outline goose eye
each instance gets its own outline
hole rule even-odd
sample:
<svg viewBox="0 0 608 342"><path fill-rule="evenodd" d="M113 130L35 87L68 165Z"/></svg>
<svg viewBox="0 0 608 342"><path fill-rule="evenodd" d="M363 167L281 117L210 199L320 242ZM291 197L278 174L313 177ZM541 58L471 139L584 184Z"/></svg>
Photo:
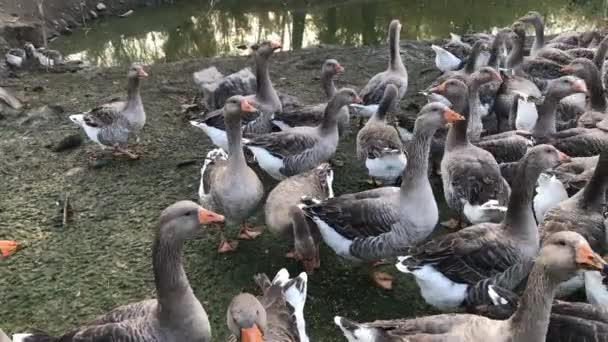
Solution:
<svg viewBox="0 0 608 342"><path fill-rule="evenodd" d="M191 216L192 212L190 211L189 211L185 213L185 216Z"/></svg>
<svg viewBox="0 0 608 342"><path fill-rule="evenodd" d="M556 243L561 246L566 246L566 242L562 240L561 240Z"/></svg>

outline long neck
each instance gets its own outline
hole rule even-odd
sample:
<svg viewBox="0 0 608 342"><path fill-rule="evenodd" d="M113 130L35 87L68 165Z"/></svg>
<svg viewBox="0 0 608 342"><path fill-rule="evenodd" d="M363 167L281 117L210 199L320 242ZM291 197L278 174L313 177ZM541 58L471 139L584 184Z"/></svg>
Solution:
<svg viewBox="0 0 608 342"><path fill-rule="evenodd" d="M322 134L332 133L335 129L337 133L337 115L342 107L342 105L336 95L328 103L325 109L323 120L320 126L319 126Z"/></svg>
<svg viewBox="0 0 608 342"><path fill-rule="evenodd" d="M524 52L525 36L519 38L512 47L512 49L508 56L507 61L507 68L514 68L518 66L523 62L524 56Z"/></svg>
<svg viewBox="0 0 608 342"><path fill-rule="evenodd" d="M407 150L408 162L403 174L403 178L400 191L405 192L409 189L415 186L417 182L424 181L428 183L428 162L431 144L431 140L436 130L425 127L417 121L414 128L414 137L412 142L408 145Z"/></svg>
<svg viewBox="0 0 608 342"><path fill-rule="evenodd" d="M544 25L541 19L534 21L535 33L535 39L533 44L532 51L535 52L544 47Z"/></svg>
<svg viewBox="0 0 608 342"><path fill-rule="evenodd" d="M602 71L606 55L608 51L608 39L604 38L599 45L595 53L594 57L593 62L600 72Z"/></svg>
<svg viewBox="0 0 608 342"><path fill-rule="evenodd" d="M468 144L469 142L467 138L468 118L465 120L457 121L452 124L449 130L446 138L445 149L450 150L456 147ZM447 99L453 104L453 109L460 113L467 114L469 113L468 102L468 93L460 94L456 96L451 96Z"/></svg>
<svg viewBox="0 0 608 342"><path fill-rule="evenodd" d="M469 87L468 104L469 111L469 115L466 121L468 121L466 134L468 139L472 141L476 141L480 139L483 128L483 125L480 111L481 107L481 102L479 96L479 91L480 85L476 82L472 81Z"/></svg>
<svg viewBox="0 0 608 342"><path fill-rule="evenodd" d="M498 61L501 48L504 43L504 37L502 32L499 32L496 36L492 44L490 51L490 57L488 61L488 66L493 68L496 69L498 68Z"/></svg>
<svg viewBox="0 0 608 342"><path fill-rule="evenodd" d="M556 98L548 94L543 102L538 108L538 118L534 128L532 132L535 137L544 137L548 135L556 133L556 109L559 99Z"/></svg>
<svg viewBox="0 0 608 342"><path fill-rule="evenodd" d="M241 122L240 118L234 118L230 116L225 116L226 121L227 135L229 150L228 164L230 169L234 172L237 172L241 167L246 165L246 163L242 146L242 139Z"/></svg>
<svg viewBox="0 0 608 342"><path fill-rule="evenodd" d="M331 99L335 94L337 90L334 83L333 76L331 73L326 72L322 74L321 79L322 86L327 98L327 99Z"/></svg>
<svg viewBox="0 0 608 342"><path fill-rule="evenodd" d="M140 79L137 77L129 77L127 85L127 109L131 109L141 104L140 87Z"/></svg>
<svg viewBox="0 0 608 342"><path fill-rule="evenodd" d="M589 209L593 209L602 210L605 204L605 194L608 184L608 152L603 152L600 156L593 175L589 182L586 185L583 190L583 205Z"/></svg>
<svg viewBox="0 0 608 342"><path fill-rule="evenodd" d="M589 79L586 81L589 88L590 96L590 101L591 109L597 111L602 112L606 111L607 104L602 84L601 77L599 71L595 68L590 72Z"/></svg>
<svg viewBox="0 0 608 342"><path fill-rule="evenodd" d="M540 342L544 342L549 325L552 303L558 283L548 278L545 272L544 267L541 263L537 262L530 273L526 288L521 299L517 310L509 320L513 333L513 341Z"/></svg>
<svg viewBox="0 0 608 342"><path fill-rule="evenodd" d="M389 65L389 69L394 70L405 70L405 67L402 61L400 54L400 46L399 37L400 35L397 29L392 29L389 34L389 46L390 52Z"/></svg>
<svg viewBox="0 0 608 342"><path fill-rule="evenodd" d="M262 99L265 100L271 99L270 98L272 90L272 85L269 74L268 63L268 58L264 57L260 55L256 54L255 56L256 68L256 77L257 91L256 95Z"/></svg>
<svg viewBox="0 0 608 342"><path fill-rule="evenodd" d="M532 240L537 241L538 237L538 233L536 227L536 223L532 209L532 203L536 182L542 170L530 164L531 158L524 158L519 164L515 174L515 180L509 200L506 214L503 222L507 231L523 240Z"/></svg>
<svg viewBox="0 0 608 342"><path fill-rule="evenodd" d="M192 293L192 290L189 283L181 262L181 255L183 244L170 241L164 241L158 234L156 238L153 247L153 269L158 301L162 309L161 311L170 314L179 310L179 306L175 304L180 303L180 299Z"/></svg>
<svg viewBox="0 0 608 342"><path fill-rule="evenodd" d="M473 49L464 67L464 72L467 74L472 74L475 70L476 63L482 49L480 44L476 44Z"/></svg>

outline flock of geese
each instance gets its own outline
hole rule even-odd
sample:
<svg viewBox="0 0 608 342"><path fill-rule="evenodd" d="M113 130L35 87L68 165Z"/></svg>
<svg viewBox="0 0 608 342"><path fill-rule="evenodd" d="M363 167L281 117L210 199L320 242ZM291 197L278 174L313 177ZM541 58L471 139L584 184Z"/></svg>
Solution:
<svg viewBox="0 0 608 342"><path fill-rule="evenodd" d="M247 222L264 197L264 186L250 165L256 164L279 183L267 196L264 210L267 228L294 243L289 256L301 261L306 272L293 279L282 269L272 281L264 275L254 277L262 295L241 294L234 298L226 314L233 341L308 341L303 313L308 275L320 266L319 244L322 240L341 258L369 264L374 284L390 290L393 278L373 268L387 258L398 258L397 269L415 279L424 301L446 314L363 323L336 316L335 322L349 342L446 341L608 341L608 296L601 273L608 269L601 255L607 252L605 208L608 177L608 121L604 64L608 41L597 32L568 32L546 41L541 15L532 11L509 27L490 34L455 36L443 46L434 46L436 67L444 74L424 91L429 102L419 110L413 129L395 113L408 88L408 73L400 54L400 22L394 19L389 26L389 64L386 70L374 76L361 91L335 88L333 78L345 68L332 58L322 65L320 80L328 102L285 109L270 80L268 63L279 44L264 41L255 51L257 92L231 95L222 107L190 123L204 132L218 148L209 151L200 172L200 205L189 201L178 202L161 213L152 255L157 298L121 307L58 338L33 334L16 334L13 341L211 341L208 317L192 290L180 261L182 246L203 224L240 225L237 239L255 239L260 233ZM141 65L133 64L128 71L128 100L99 107L85 113L69 116L98 145L137 160L140 156L127 148L129 138L137 135L145 123L145 112L139 93L140 80L148 75ZM369 118L356 137L356 158L365 165L375 189L335 196L332 189L334 174L330 165L342 134L350 129L351 114ZM445 200L458 216L446 224L456 231L429 239L439 220L438 206L428 178L440 174ZM228 252L238 249L238 241L223 233L217 251ZM584 289L589 303L554 300ZM531 49L526 46L526 25L534 26L536 34Z"/></svg>

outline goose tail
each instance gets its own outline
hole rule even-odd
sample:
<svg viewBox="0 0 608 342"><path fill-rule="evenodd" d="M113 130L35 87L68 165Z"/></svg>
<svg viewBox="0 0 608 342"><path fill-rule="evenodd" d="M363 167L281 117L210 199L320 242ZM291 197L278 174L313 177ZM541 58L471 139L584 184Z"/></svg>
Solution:
<svg viewBox="0 0 608 342"><path fill-rule="evenodd" d="M49 335L43 334L20 333L16 334L13 334L12 338L12 342L58 342L63 341L59 338L53 337Z"/></svg>

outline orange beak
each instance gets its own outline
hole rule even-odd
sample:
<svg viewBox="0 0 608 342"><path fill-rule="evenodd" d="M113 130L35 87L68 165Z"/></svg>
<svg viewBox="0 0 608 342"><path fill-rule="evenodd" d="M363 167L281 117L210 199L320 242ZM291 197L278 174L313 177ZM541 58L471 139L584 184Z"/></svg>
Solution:
<svg viewBox="0 0 608 342"><path fill-rule="evenodd" d="M562 66L561 71L564 73L569 73L569 74L574 72L574 68L572 66L568 65L563 67Z"/></svg>
<svg viewBox="0 0 608 342"><path fill-rule="evenodd" d="M447 109L443 112L444 118L448 123L451 123L457 121L462 121L466 118L450 109Z"/></svg>
<svg viewBox="0 0 608 342"><path fill-rule="evenodd" d="M606 267L606 262L597 254L593 252L588 243L580 243L576 249L576 261L578 265L586 269L593 270L601 271Z"/></svg>
<svg viewBox="0 0 608 342"><path fill-rule="evenodd" d="M281 46L278 42L274 42L274 41L270 43L271 48L273 49L277 49L281 48Z"/></svg>
<svg viewBox="0 0 608 342"><path fill-rule="evenodd" d="M138 67L138 71L137 73L138 77L148 77L148 75L144 69L140 67L139 69Z"/></svg>
<svg viewBox="0 0 608 342"><path fill-rule="evenodd" d="M335 67L337 73L340 73L344 71L344 67L339 64Z"/></svg>
<svg viewBox="0 0 608 342"><path fill-rule="evenodd" d="M358 104L362 103L362 99L358 96L356 96L354 100L354 103Z"/></svg>
<svg viewBox="0 0 608 342"><path fill-rule="evenodd" d="M240 103L241 107L241 111L246 112L256 112L257 110L245 99L243 99Z"/></svg>
<svg viewBox="0 0 608 342"><path fill-rule="evenodd" d="M499 73L494 73L492 78L495 82L496 81L502 82L503 80Z"/></svg>
<svg viewBox="0 0 608 342"><path fill-rule="evenodd" d="M587 88L585 82L582 80L576 80L574 83L574 90L579 91L577 92L585 93L587 92Z"/></svg>
<svg viewBox="0 0 608 342"><path fill-rule="evenodd" d="M254 324L252 328L242 329L241 330L241 342L262 342L262 334L258 327Z"/></svg>
<svg viewBox="0 0 608 342"><path fill-rule="evenodd" d="M199 223L202 224L207 224L217 222L223 222L224 220L224 216L208 210L204 208L200 207L199 207L198 211L198 215Z"/></svg>
<svg viewBox="0 0 608 342"><path fill-rule="evenodd" d="M0 240L0 252L2 256L3 257L7 257L15 251L17 247L17 243L15 241L9 240Z"/></svg>
<svg viewBox="0 0 608 342"><path fill-rule="evenodd" d="M559 152L559 161L563 163L566 162L570 162L571 160L571 158L566 154L560 151Z"/></svg>
<svg viewBox="0 0 608 342"><path fill-rule="evenodd" d="M446 91L446 86L445 82L437 86L430 89L429 92L433 93L442 94Z"/></svg>

